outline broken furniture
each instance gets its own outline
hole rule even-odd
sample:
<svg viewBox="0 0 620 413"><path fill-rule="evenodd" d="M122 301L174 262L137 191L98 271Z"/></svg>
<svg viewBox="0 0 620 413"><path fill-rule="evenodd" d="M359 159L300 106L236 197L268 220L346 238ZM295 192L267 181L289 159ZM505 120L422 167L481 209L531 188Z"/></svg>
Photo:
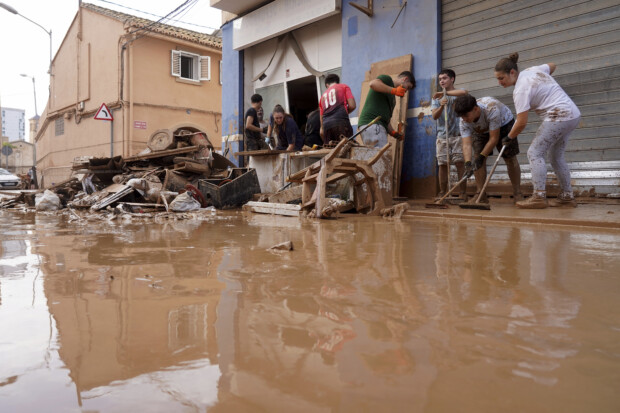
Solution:
<svg viewBox="0 0 620 413"><path fill-rule="evenodd" d="M379 188L378 178L372 167L384 154L391 147L389 143L382 148L370 160L364 160L345 158L347 150L346 146L351 146L346 140L341 140L335 148L324 158L305 169L289 176L288 181L302 183L302 208L305 212L318 218L326 218L333 212L327 200L327 185L352 176L353 181L355 209L359 212L367 210L369 215L378 215L383 208L390 205L386 204ZM367 191L362 188L363 184L367 187Z"/></svg>
<svg viewBox="0 0 620 413"><path fill-rule="evenodd" d="M207 204L211 204L219 209L224 208L237 207L242 205L252 199L253 195L261 192L256 170L252 168L233 168L228 170L227 175L222 177L202 179L198 181L198 188L202 194Z"/></svg>

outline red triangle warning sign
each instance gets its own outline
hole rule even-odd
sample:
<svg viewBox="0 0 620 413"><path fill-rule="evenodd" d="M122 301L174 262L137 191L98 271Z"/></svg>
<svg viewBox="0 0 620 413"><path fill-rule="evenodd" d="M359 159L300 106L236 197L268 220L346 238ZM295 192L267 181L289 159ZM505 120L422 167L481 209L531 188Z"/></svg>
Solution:
<svg viewBox="0 0 620 413"><path fill-rule="evenodd" d="M105 103L103 103L97 112L94 118L94 119L101 120L107 120L112 121L113 119L111 111L108 108Z"/></svg>

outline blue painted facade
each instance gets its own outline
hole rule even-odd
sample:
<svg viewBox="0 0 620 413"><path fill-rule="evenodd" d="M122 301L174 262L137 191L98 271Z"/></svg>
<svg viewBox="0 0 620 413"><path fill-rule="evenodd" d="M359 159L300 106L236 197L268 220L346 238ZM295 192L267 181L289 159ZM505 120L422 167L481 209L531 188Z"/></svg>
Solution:
<svg viewBox="0 0 620 413"><path fill-rule="evenodd" d="M374 16L369 17L349 5L348 1L342 1L342 81L350 86L356 100L360 100L362 83L371 63L409 54L413 55L413 72L416 78L417 86L409 97L409 109L430 105L431 85L440 69L441 50L440 23L441 16L440 1L409 0L392 29L391 28L404 0L374 2ZM436 173L435 152L435 123L430 116L408 118L401 179L401 194L406 196L431 195L435 192L434 181ZM240 133L243 122L243 54L232 50L232 21L223 26L223 52L224 66L222 109L224 134L233 135ZM357 109L351 116L359 116Z"/></svg>

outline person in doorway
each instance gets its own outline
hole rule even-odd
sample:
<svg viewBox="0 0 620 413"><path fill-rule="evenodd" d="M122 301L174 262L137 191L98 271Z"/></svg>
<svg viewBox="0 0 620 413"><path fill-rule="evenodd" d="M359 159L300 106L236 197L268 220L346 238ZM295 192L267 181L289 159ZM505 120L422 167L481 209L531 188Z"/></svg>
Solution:
<svg viewBox="0 0 620 413"><path fill-rule="evenodd" d="M304 144L311 148L315 145L319 146L323 146L323 140L320 134L320 109L318 108L310 112L307 116L307 120L305 130Z"/></svg>
<svg viewBox="0 0 620 413"><path fill-rule="evenodd" d="M465 175L470 176L474 173L477 189L476 195L471 201L475 202L482 189L487 176L486 167L486 158L493 154L493 147L500 151L503 144L507 145L502 155L507 167L508 174L512 185L515 202L523 199L520 188L520 166L516 156L519 152L518 140L515 139L507 143L501 140L508 135L514 123L514 117L509 108L493 97L485 97L478 99L468 94L456 98L454 107L456 115L461 118L460 126L465 164ZM486 192L481 196L481 202L488 202Z"/></svg>
<svg viewBox="0 0 620 413"><path fill-rule="evenodd" d="M263 99L260 94L255 94L251 96L251 107L245 112L245 128L246 150L251 151L265 149L270 149L262 137L263 128L260 127L258 111L262 109L262 103Z"/></svg>
<svg viewBox="0 0 620 413"><path fill-rule="evenodd" d="M513 98L517 115L517 120L503 141L509 145L526 127L528 120L528 111L531 109L536 111L542 121L530 146L527 153L531 168L532 181L534 189L533 195L526 200L517 203L518 208L533 209L544 209L547 205L577 207L571 184L570 170L565 159L565 151L570 135L578 125L581 115L579 109L551 75L556 69L554 62L528 68L520 72L517 65L518 53L513 53L507 58L500 59L495 67L495 77L503 88L514 86ZM546 160L547 154L560 186L561 191L556 200L547 203L546 194Z"/></svg>
<svg viewBox="0 0 620 413"><path fill-rule="evenodd" d="M462 144L460 135L459 120L454 110L454 102L458 96L463 96L468 94L467 90L459 89L455 89L454 84L456 75L454 71L450 69L443 69L438 76L439 84L445 91L445 97L443 92L434 93L431 107L433 119L437 121L436 157L439 169L439 180L440 192L437 196L442 197L449 190L448 185L448 177L450 172L448 169L448 150L450 155L450 163L456 166L457 172L459 179L463 176L464 170L464 161ZM466 194L467 182L465 181L460 186L460 197L466 201ZM448 124L448 130L446 130L446 115Z"/></svg>
<svg viewBox="0 0 620 413"><path fill-rule="evenodd" d="M413 74L409 71L402 71L394 82L390 76L382 74L370 82L370 89L359 118L358 129L362 129L367 124L374 120L377 116L381 116L381 120L377 123L372 125L361 133L362 139L365 145L373 147L384 147L387 143L387 136L388 134L400 140L404 137L398 131L394 131L390 124L391 117L396 103L395 96L403 97L407 91L414 88L416 84Z"/></svg>
<svg viewBox="0 0 620 413"><path fill-rule="evenodd" d="M349 87L345 84L340 84L339 76L335 74L329 74L325 79L326 90L320 98L320 120L321 136L326 144L332 141L338 142L341 136L349 137L353 135L352 127L349 119L349 115L356 107L356 103L353 95Z"/></svg>
<svg viewBox="0 0 620 413"><path fill-rule="evenodd" d="M273 119L273 131L277 136L277 143L276 150L298 151L302 149L304 143L304 139L299 129L292 116L285 112L284 108L280 105L276 105L272 113Z"/></svg>

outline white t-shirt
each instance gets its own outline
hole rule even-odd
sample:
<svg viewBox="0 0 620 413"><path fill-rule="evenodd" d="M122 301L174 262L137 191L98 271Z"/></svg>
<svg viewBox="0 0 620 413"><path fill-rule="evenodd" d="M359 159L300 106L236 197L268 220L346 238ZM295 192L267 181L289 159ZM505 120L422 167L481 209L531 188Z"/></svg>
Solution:
<svg viewBox="0 0 620 413"><path fill-rule="evenodd" d="M513 97L517 114L533 109L544 121L565 121L575 119L581 115L579 110L575 104L550 74L550 67L546 64L541 65L528 68L520 72L513 93Z"/></svg>
<svg viewBox="0 0 620 413"><path fill-rule="evenodd" d="M492 97L483 97L476 100L481 112L479 119L475 122L469 123L462 120L461 118L460 125L461 136L464 137L481 136L488 133L492 130L496 130L507 124L513 119L513 115L509 108L498 100Z"/></svg>

